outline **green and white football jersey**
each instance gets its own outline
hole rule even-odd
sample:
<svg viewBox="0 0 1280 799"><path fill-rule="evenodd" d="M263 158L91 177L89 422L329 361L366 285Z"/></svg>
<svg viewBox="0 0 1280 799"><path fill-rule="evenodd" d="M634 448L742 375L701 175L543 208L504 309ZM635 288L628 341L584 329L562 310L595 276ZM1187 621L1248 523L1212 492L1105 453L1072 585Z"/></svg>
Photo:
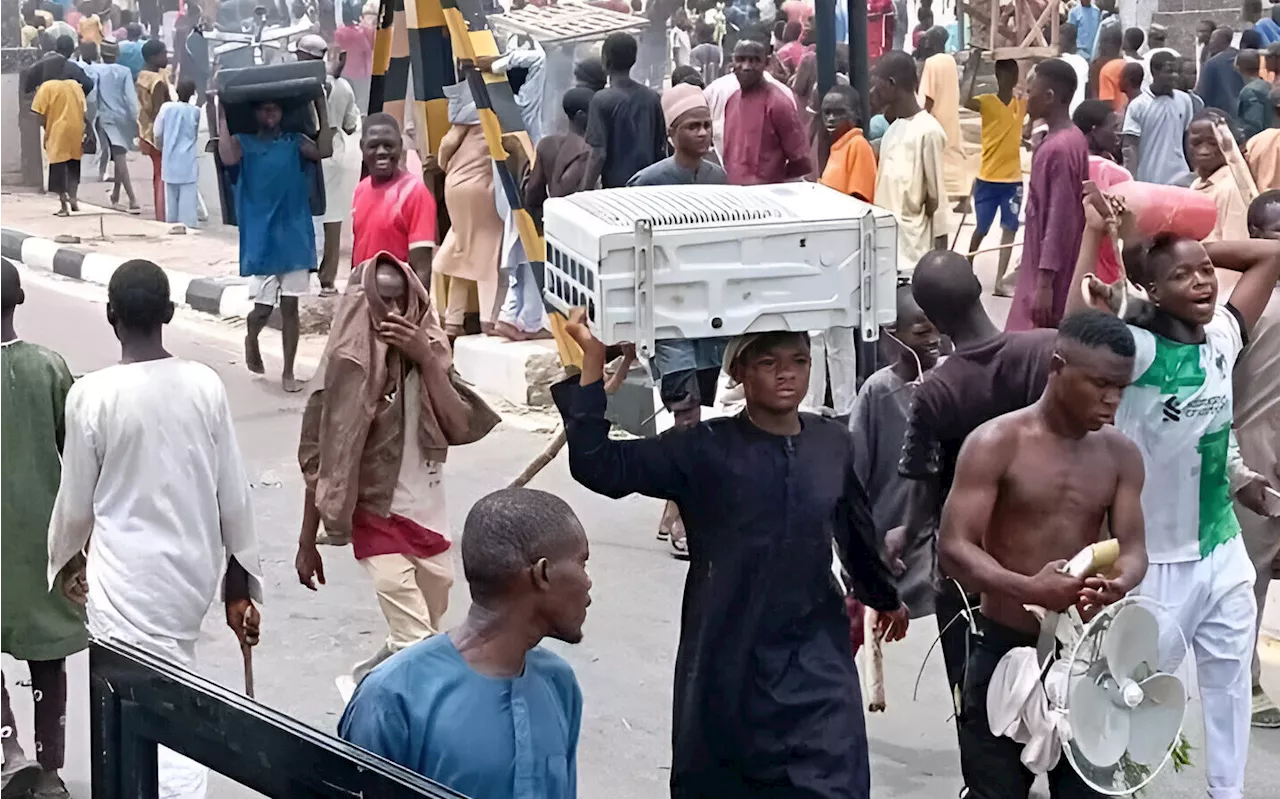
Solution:
<svg viewBox="0 0 1280 799"><path fill-rule="evenodd" d="M1201 344L1182 344L1131 326L1136 348L1133 383L1125 391L1114 424L1136 444L1142 454L1146 472L1142 498L1148 555L1151 563L1195 562L1239 533L1228 480L1227 459L1233 409L1232 370L1245 342L1235 309L1219 306L1206 329L1206 341Z"/></svg>

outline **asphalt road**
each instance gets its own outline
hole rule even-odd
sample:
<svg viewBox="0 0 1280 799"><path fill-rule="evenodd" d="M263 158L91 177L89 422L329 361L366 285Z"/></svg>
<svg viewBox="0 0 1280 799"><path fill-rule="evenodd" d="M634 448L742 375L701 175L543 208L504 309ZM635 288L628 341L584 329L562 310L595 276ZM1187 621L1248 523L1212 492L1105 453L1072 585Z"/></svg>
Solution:
<svg viewBox="0 0 1280 799"><path fill-rule="evenodd" d="M240 363L242 329L182 311L165 335L173 354L209 363L225 381L250 478L267 583L262 642L254 655L258 699L328 733L334 730L342 705L333 680L380 646L384 626L367 579L345 549L325 549L328 584L314 595L298 585L293 568L302 492L295 456L303 397L281 393L276 378L251 376ZM669 775L671 682L685 569L654 536L661 505L641 497L614 501L590 494L572 481L561 456L532 485L561 494L576 509L590 535L593 599L583 643L573 647L548 643L574 666L586 696L578 772L581 796L637 799L664 796ZM937 628L929 619L915 623L907 641L885 648L888 711L868 717L875 799L949 799L959 791L959 765L940 659L936 654L926 663L915 699L912 689ZM77 374L106 366L118 358L118 346L105 320L102 290L24 271L27 301L16 316L19 335L60 351ZM447 471L450 518L457 531L474 499L507 483L545 444L555 420L524 415L504 424L482 442L451 451ZM86 658L74 658L68 728L70 753L66 774L77 799L88 798L88 739ZM199 649L199 671L219 683L239 688L242 675L238 648L217 607L206 620ZM1280 795L1280 731L1260 731L1253 735L1246 796L1258 799ZM1203 797L1203 774L1195 767L1181 776L1165 775L1146 795L1163 799ZM24 737L29 738L29 692L14 683L25 678L25 668L6 659L4 666ZM447 622L459 620L468 602L460 572ZM308 375L323 342L303 341L300 375ZM224 781L214 780L213 799L256 795ZM1186 725L1194 746L1201 747L1199 707L1194 703ZM277 340L264 339L268 375L278 375ZM1271 666L1266 679L1280 690L1280 668Z"/></svg>

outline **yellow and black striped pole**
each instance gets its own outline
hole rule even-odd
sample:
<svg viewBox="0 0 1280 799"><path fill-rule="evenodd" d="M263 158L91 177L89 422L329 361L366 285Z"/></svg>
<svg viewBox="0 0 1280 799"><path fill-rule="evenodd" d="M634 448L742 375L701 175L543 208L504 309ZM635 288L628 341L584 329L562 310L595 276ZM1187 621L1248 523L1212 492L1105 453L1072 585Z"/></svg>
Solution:
<svg viewBox="0 0 1280 799"><path fill-rule="evenodd" d="M455 57L463 79L467 82L476 105L487 146L496 165L500 185L514 216L526 257L539 274L545 259L545 243L523 204L522 192L502 141L504 134L516 137L528 162L533 162L534 148L527 134L515 96L505 76L479 71L474 64L479 57L501 55L479 0L380 0L370 95L370 112L387 111L403 123L405 104L412 78L415 123L420 156L436 153L449 124L443 86L455 83ZM565 317L549 310L550 321L562 364L581 366L581 350L564 332Z"/></svg>
<svg viewBox="0 0 1280 799"><path fill-rule="evenodd" d="M450 32L453 55L459 59L462 76L467 82L476 105L482 128L491 156L497 165L498 178L516 223L516 227L527 259L537 273L541 273L545 255L545 243L523 203L522 193L503 141L504 134L516 136L525 151L525 158L532 164L534 152L511 87L505 76L480 71L475 66L477 59L483 56L498 57L500 52L479 0L441 0L444 18ZM564 331L565 317L549 310L550 322L562 364L581 367L582 351Z"/></svg>

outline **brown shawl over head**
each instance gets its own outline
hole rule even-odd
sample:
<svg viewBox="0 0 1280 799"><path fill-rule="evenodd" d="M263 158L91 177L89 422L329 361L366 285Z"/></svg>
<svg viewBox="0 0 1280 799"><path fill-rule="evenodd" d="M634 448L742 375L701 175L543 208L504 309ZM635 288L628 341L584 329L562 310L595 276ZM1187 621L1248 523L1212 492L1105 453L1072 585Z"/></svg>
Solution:
<svg viewBox="0 0 1280 799"><path fill-rule="evenodd" d="M417 434L424 458L444 462L448 446L467 444L483 438L501 419L455 374L448 339L439 325L428 292L410 266L383 251L357 267L336 307L321 367L323 388L314 392L305 411L298 459L308 486L314 491L316 507L328 531L349 531L352 512L357 505L384 517L388 514L404 448L404 383L406 376L420 379L421 413ZM404 273L408 286L405 318L419 325L419 334L426 339L431 357L424 363L412 364L400 351L379 339L376 328L393 311L376 292L376 265L393 265Z"/></svg>

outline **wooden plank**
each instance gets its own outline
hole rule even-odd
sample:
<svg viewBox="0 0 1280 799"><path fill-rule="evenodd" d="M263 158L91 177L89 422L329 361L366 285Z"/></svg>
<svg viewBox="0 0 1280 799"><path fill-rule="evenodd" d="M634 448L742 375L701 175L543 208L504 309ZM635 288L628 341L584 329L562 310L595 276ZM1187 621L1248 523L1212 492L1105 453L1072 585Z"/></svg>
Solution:
<svg viewBox="0 0 1280 799"><path fill-rule="evenodd" d="M1020 46L1048 46L1049 42L1045 40L1043 26L1048 23L1048 18L1050 14L1057 11L1057 5L1056 0L1046 5L1027 33ZM1054 17L1054 28L1056 28L1056 21L1057 17L1055 12Z"/></svg>
<svg viewBox="0 0 1280 799"><path fill-rule="evenodd" d="M997 60L1011 59L1015 60L1030 59L1043 59L1056 57L1059 53L1057 47L1051 46L1016 46L1014 47L1001 47L991 51L989 58Z"/></svg>

